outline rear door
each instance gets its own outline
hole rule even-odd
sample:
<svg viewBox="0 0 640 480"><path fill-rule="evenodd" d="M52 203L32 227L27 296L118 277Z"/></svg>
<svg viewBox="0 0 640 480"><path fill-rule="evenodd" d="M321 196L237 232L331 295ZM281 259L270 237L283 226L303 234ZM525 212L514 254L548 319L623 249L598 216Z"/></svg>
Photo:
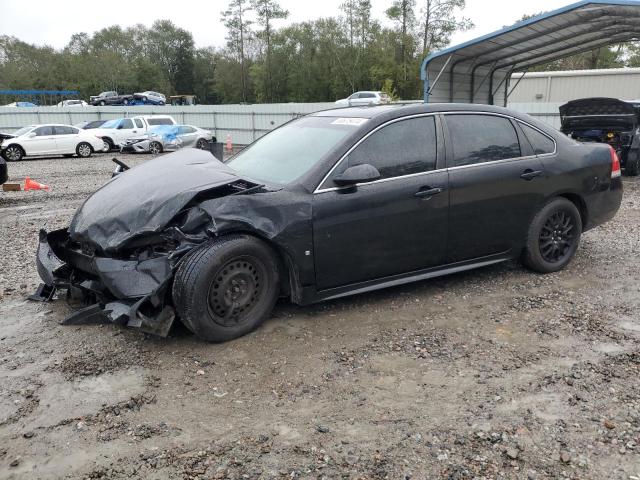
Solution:
<svg viewBox="0 0 640 480"><path fill-rule="evenodd" d="M437 162L443 155L442 141L436 129L437 119L431 115L393 121L369 134L346 155L314 194L313 202L314 220L314 252L317 288L322 290L414 271L439 265L445 258L448 212L447 173ZM345 188L337 188L331 178L349 167L363 163L375 166L383 177L379 180Z"/></svg>
<svg viewBox="0 0 640 480"><path fill-rule="evenodd" d="M547 182L543 166L515 122L506 116L478 113L453 113L444 115L447 128L447 162L450 186L450 211L447 262L451 263L479 258L485 256L504 253L522 248L530 221L544 199Z"/></svg>
<svg viewBox="0 0 640 480"><path fill-rule="evenodd" d="M53 126L58 152L62 154L69 154L74 153L79 142L78 135L79 130L73 127L67 126Z"/></svg>
<svg viewBox="0 0 640 480"><path fill-rule="evenodd" d="M178 136L181 142L181 147L195 147L197 139L197 134L196 129L190 126L180 126Z"/></svg>

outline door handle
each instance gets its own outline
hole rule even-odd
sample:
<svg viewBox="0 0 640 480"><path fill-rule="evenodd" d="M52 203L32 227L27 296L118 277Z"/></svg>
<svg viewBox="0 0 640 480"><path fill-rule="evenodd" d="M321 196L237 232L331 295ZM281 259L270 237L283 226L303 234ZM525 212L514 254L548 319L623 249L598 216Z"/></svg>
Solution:
<svg viewBox="0 0 640 480"><path fill-rule="evenodd" d="M535 178L543 175L543 171L534 171L530 169L526 169L519 177L527 181L533 180Z"/></svg>
<svg viewBox="0 0 640 480"><path fill-rule="evenodd" d="M422 190L420 190L414 194L415 197L422 198L427 198L427 199L438 194L442 193L444 190L443 188L431 188L427 187L426 189Z"/></svg>

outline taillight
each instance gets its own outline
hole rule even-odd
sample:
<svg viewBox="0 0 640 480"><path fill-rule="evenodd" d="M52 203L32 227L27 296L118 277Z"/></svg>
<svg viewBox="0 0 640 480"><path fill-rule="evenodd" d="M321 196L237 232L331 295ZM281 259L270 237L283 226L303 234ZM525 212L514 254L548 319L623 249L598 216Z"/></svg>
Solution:
<svg viewBox="0 0 640 480"><path fill-rule="evenodd" d="M614 148L610 146L611 163L612 165L611 178L616 178L621 176L621 167L619 158Z"/></svg>

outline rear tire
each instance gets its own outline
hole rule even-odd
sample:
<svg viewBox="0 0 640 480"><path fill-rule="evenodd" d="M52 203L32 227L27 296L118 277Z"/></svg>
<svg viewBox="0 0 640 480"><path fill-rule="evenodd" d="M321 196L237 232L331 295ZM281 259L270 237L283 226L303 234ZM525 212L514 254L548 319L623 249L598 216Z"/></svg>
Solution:
<svg viewBox="0 0 640 480"><path fill-rule="evenodd" d="M106 105L105 101L100 101L99 104L101 106L106 106Z"/></svg>
<svg viewBox="0 0 640 480"><path fill-rule="evenodd" d="M638 176L640 173L640 154L633 158L627 158L625 164L625 168L624 172L626 176Z"/></svg>
<svg viewBox="0 0 640 480"><path fill-rule="evenodd" d="M93 152L93 150L90 144L86 142L82 142L77 145L76 152L76 154L81 158L87 158L91 156Z"/></svg>
<svg viewBox="0 0 640 480"><path fill-rule="evenodd" d="M196 148L203 150L208 150L208 143L204 138L203 140L202 138L198 140L196 144Z"/></svg>
<svg viewBox="0 0 640 480"><path fill-rule="evenodd" d="M173 289L173 301L180 319L187 327L199 337L210 342L224 342L244 335L254 330L269 317L280 292L278 263L272 250L263 242L253 237L244 235L235 235L218 239L196 248L182 261L175 275Z"/></svg>
<svg viewBox="0 0 640 480"><path fill-rule="evenodd" d="M559 271L567 266L574 256L578 248L582 231L582 220L579 212L574 203L565 198L559 197L548 202L536 215L532 221L529 228L525 250L523 256L523 262L528 268L541 273L549 273Z"/></svg>
<svg viewBox="0 0 640 480"><path fill-rule="evenodd" d="M109 138L103 138L104 149L103 151L109 153L107 152L111 152L114 148L114 144L113 141Z"/></svg>

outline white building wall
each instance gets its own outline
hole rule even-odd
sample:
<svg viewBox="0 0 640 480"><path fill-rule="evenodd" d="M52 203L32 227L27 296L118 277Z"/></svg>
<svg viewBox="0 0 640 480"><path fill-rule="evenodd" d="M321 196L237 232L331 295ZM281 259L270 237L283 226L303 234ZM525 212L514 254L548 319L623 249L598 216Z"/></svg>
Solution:
<svg viewBox="0 0 640 480"><path fill-rule="evenodd" d="M526 73L509 98L509 103L564 103L575 99L593 97L608 97L629 100L640 99L640 68L593 70ZM517 73L512 76L511 84L512 88L522 76L522 73Z"/></svg>

